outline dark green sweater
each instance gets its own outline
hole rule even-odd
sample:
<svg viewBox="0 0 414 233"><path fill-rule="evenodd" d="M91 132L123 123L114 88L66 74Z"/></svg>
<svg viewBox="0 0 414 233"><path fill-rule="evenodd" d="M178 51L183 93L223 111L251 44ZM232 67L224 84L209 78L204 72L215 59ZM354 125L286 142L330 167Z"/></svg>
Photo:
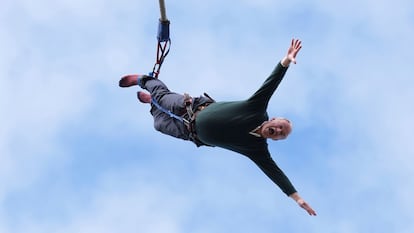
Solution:
<svg viewBox="0 0 414 233"><path fill-rule="evenodd" d="M243 101L221 102L216 102L211 104L202 111L198 113L196 120L196 129L197 135L201 141L209 145L224 148L244 155L251 159L287 196L297 191L287 177L270 156L266 139L254 136L248 133L268 119L268 115L266 111L269 100L283 78L287 69L279 63L271 74L257 91L248 99Z"/></svg>

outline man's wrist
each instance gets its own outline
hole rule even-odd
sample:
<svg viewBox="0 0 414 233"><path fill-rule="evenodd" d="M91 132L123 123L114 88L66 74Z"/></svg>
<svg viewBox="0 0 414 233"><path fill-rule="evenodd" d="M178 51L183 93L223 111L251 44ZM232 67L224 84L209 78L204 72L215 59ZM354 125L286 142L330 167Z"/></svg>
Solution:
<svg viewBox="0 0 414 233"><path fill-rule="evenodd" d="M281 65L286 68L287 67L289 66L291 62L288 58L289 57L284 57L281 61Z"/></svg>
<svg viewBox="0 0 414 233"><path fill-rule="evenodd" d="M301 198L297 192L293 193L289 196L293 199L293 200L297 202L297 201L301 199Z"/></svg>

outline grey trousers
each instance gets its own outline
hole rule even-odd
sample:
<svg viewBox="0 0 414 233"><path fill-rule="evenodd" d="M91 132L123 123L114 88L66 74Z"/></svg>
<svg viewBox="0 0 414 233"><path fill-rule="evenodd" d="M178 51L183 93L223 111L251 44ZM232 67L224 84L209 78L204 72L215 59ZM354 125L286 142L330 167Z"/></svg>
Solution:
<svg viewBox="0 0 414 233"><path fill-rule="evenodd" d="M160 80L149 76L143 76L138 82L142 89L146 89L157 102L163 108L170 111L177 116L181 116L185 114L186 110L184 102L184 95L180 94L170 91L166 85ZM180 121L172 117L156 107L154 104L151 104L151 108L150 112L154 119L154 128L162 133L178 138L185 140L190 140L190 133L185 125Z"/></svg>

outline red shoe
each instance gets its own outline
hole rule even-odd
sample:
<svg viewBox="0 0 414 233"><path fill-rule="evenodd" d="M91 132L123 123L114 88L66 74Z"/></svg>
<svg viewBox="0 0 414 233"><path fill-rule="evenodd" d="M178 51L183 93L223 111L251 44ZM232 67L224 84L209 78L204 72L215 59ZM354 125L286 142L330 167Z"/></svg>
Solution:
<svg viewBox="0 0 414 233"><path fill-rule="evenodd" d="M122 77L119 82L119 86L122 87L128 87L136 85L138 85L138 81L139 75L127 75L123 77Z"/></svg>
<svg viewBox="0 0 414 233"><path fill-rule="evenodd" d="M137 97L140 102L145 104L146 103L151 103L151 95L145 92L139 91L137 93Z"/></svg>

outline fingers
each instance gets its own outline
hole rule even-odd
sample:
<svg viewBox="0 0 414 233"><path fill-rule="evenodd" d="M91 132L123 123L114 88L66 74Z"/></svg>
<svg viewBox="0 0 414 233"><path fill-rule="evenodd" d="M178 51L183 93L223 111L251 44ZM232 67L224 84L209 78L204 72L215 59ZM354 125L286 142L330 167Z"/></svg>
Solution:
<svg viewBox="0 0 414 233"><path fill-rule="evenodd" d="M304 202L300 204L301 207L307 211L309 215L314 216L316 216L316 212L305 202Z"/></svg>
<svg viewBox="0 0 414 233"><path fill-rule="evenodd" d="M310 207L309 206L306 208L305 209L308 213L308 214L312 216L316 216L317 215L315 211Z"/></svg>
<svg viewBox="0 0 414 233"><path fill-rule="evenodd" d="M281 64L284 65L286 68L291 62L295 64L296 64L296 57L299 51L302 47L301 43L303 43L298 39L293 38L291 41L291 43L290 47L289 47L285 58L286 58L287 61L285 63L287 64Z"/></svg>
<svg viewBox="0 0 414 233"><path fill-rule="evenodd" d="M309 204L302 199L298 200L297 202L301 208L305 209L309 215L314 216L316 216L316 212L309 206Z"/></svg>
<svg viewBox="0 0 414 233"><path fill-rule="evenodd" d="M292 39L292 43L291 46L296 50L300 50L302 46L301 45L302 41L298 39Z"/></svg>

